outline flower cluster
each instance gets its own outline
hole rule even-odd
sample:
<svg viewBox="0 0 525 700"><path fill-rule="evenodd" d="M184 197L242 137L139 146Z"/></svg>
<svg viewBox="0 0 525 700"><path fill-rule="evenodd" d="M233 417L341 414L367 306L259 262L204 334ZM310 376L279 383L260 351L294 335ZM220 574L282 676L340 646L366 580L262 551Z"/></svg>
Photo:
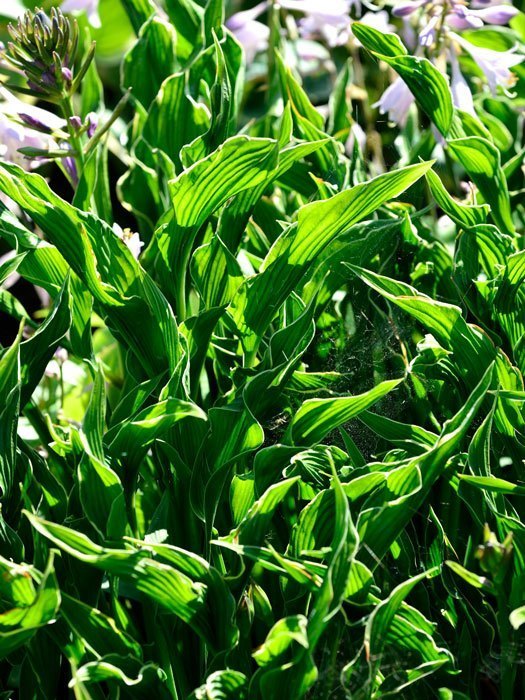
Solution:
<svg viewBox="0 0 525 700"><path fill-rule="evenodd" d="M72 69L78 46L79 35L76 21L69 22L60 11L53 8L49 16L41 10L34 12L27 11L18 21L16 25L8 24L8 30L12 40L8 45L6 57L13 66L23 72L27 79L29 89L35 94L44 97L50 101L58 101L71 90L73 77Z"/></svg>
<svg viewBox="0 0 525 700"><path fill-rule="evenodd" d="M351 33L351 22L350 11L354 5L359 12L360 4L354 0L280 0L279 7L287 12L297 14L299 18L297 24L299 35L303 40L320 40L332 48L344 45L354 40ZM250 9L236 13L227 20L226 25L232 32L244 49L247 62L250 63L258 53L267 49L270 32L268 26L257 19L269 9L269 1L264 1ZM382 31L389 31L393 28L389 21L388 13L384 10L366 12L359 20Z"/></svg>
<svg viewBox="0 0 525 700"><path fill-rule="evenodd" d="M424 21L424 25L419 33L419 43L424 46L432 46L436 41L440 27L460 30L478 28L485 24L506 25L519 11L512 6L504 4L492 5L490 0L474 0L469 8L465 5L465 0L404 0L394 6L392 13L395 17L407 18L420 11Z"/></svg>
<svg viewBox="0 0 525 700"><path fill-rule="evenodd" d="M89 139L93 138L98 122L97 115L91 113L83 120L75 113L73 97L94 56L94 42L75 74L74 69L79 41L79 30L76 20L67 18L60 9L52 8L49 15L37 8L34 12L28 11L13 25L7 25L11 40L1 52L7 66L26 79L26 86L13 86L16 90L42 100L56 104L63 115L61 119L44 110L33 107L18 100L6 90L2 90L0 112L0 132L3 137L3 157L32 170L49 157L59 158L65 174L73 185L78 182L84 156L84 134ZM91 9L81 2L74 4L66 2L65 7L70 10L96 10L96 3L91 3Z"/></svg>
<svg viewBox="0 0 525 700"><path fill-rule="evenodd" d="M477 46L462 36L457 31L480 28L485 25L505 25L519 12L513 6L504 4L490 4L490 0L474 0L469 7L464 0L404 0L394 6L392 14L410 24L404 29L415 28L419 47L416 51L425 51L437 65L449 64L451 90L455 106L468 113L475 114L474 102L471 89L460 68L459 56L464 52L470 55L480 69L494 94L499 86L505 90L513 85L515 77L510 69L522 61L524 57L517 54L514 48L507 51L498 51ZM398 77L386 90L376 104L381 114L388 114L389 120L401 126L406 123L414 97L402 79Z"/></svg>

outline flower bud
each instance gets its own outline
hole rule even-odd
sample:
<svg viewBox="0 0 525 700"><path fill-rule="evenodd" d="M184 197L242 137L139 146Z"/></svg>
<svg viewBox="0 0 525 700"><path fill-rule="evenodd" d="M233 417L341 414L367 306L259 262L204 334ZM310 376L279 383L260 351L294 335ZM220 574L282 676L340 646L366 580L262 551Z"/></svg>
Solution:
<svg viewBox="0 0 525 700"><path fill-rule="evenodd" d="M74 62L77 50L79 37L77 23L66 18L59 9L52 8L49 15L37 8L35 12L27 11L18 21L16 25L8 24L8 30L11 38L5 56L14 67L25 74L29 87L34 93L51 101L57 101L62 97L64 90L71 87L73 76L71 67Z"/></svg>
<svg viewBox="0 0 525 700"><path fill-rule="evenodd" d="M87 128L87 134L90 139L93 136L98 126L98 115L94 112L90 112L87 116L86 120Z"/></svg>

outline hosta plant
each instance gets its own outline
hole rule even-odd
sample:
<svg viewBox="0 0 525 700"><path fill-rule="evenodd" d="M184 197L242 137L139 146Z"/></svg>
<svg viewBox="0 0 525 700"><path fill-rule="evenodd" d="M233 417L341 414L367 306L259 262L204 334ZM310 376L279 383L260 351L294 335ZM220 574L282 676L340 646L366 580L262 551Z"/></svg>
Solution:
<svg viewBox="0 0 525 700"><path fill-rule="evenodd" d="M525 21L520 6L413 0L361 7L345 0L265 2L255 6L209 0L72 0L35 7L8 0L0 10L3 44L0 68L0 305L3 345L0 356L0 689L4 698L104 698L229 699L434 697L449 700L522 697L525 620L525 384L524 132L525 70L522 64Z"/></svg>

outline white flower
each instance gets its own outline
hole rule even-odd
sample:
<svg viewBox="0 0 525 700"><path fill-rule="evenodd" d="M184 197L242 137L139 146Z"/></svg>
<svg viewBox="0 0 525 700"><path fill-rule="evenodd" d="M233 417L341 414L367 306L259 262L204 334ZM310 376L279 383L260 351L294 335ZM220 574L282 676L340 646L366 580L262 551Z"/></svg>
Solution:
<svg viewBox="0 0 525 700"><path fill-rule="evenodd" d="M431 47L435 43L436 37L436 32L438 24L440 20L440 16L434 15L436 16L431 17L427 24L422 30L419 35L419 43L423 46L427 47Z"/></svg>
<svg viewBox="0 0 525 700"><path fill-rule="evenodd" d="M367 138L366 134L362 128L357 122L353 122L350 129L348 138L345 144L345 152L348 156L352 156L356 145L363 154L366 148Z"/></svg>
<svg viewBox="0 0 525 700"><path fill-rule="evenodd" d="M381 114L388 114L389 120L401 126L405 126L410 108L414 101L414 97L405 82L399 76L385 91L379 100L372 107L378 107Z"/></svg>
<svg viewBox="0 0 525 700"><path fill-rule="evenodd" d="M388 11L382 10L381 11L367 12L359 19L360 24L364 24L384 33L389 33L395 30L395 28L389 21Z"/></svg>
<svg viewBox="0 0 525 700"><path fill-rule="evenodd" d="M463 49L469 53L486 77L490 88L494 94L498 85L504 88L509 88L515 83L515 75L509 70L523 61L524 56L516 55L515 48L502 52L476 46L457 34L452 33L451 36Z"/></svg>
<svg viewBox="0 0 525 700"><path fill-rule="evenodd" d="M251 63L254 59L256 54L267 49L269 39L270 31L267 26L255 19L267 9L268 3L263 1L251 9L233 14L226 22L226 26L233 34L244 50L247 64Z"/></svg>
<svg viewBox="0 0 525 700"><path fill-rule="evenodd" d="M451 77L451 89L454 105L459 109L469 113L475 116L475 112L472 94L467 82L460 70L458 61L455 53L452 49L449 54L450 55Z"/></svg>
<svg viewBox="0 0 525 700"><path fill-rule="evenodd" d="M81 12L85 12L89 21L92 26L97 28L101 26L100 18L98 10L99 0L64 0L61 6L62 12L70 14L76 14Z"/></svg>
<svg viewBox="0 0 525 700"><path fill-rule="evenodd" d="M120 238L130 251L135 259L138 259L144 244L140 239L138 232L133 232L128 228L123 229L116 223L112 225L114 233Z"/></svg>

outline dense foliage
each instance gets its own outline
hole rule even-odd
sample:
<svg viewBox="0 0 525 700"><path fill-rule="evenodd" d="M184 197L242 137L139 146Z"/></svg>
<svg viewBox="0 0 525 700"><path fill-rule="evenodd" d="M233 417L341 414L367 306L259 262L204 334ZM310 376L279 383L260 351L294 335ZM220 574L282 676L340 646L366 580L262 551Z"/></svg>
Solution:
<svg viewBox="0 0 525 700"><path fill-rule="evenodd" d="M416 0L364 6L344 0L289 0L241 6L212 0L69 0L36 8L29 2L2 0L0 72L0 310L2 314L0 372L0 690L4 698L118 698L229 699L437 697L446 700L523 697L525 621L525 293L524 198L525 16L518 5Z"/></svg>

